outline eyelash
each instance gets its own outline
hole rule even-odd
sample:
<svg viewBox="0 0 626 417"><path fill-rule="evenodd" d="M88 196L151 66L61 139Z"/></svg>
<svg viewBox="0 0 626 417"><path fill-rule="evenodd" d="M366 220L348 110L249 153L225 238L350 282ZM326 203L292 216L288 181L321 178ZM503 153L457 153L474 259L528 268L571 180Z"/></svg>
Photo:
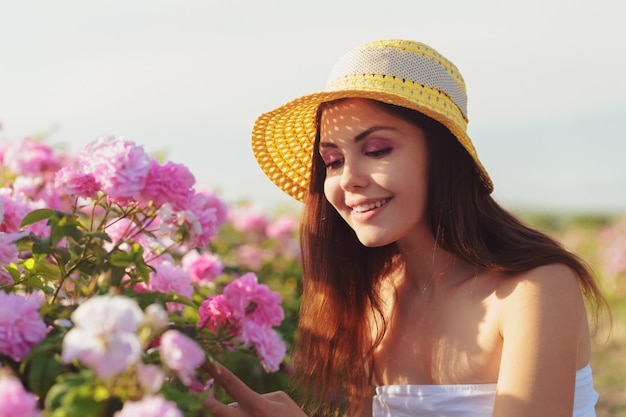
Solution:
<svg viewBox="0 0 626 417"><path fill-rule="evenodd" d="M378 150L364 152L365 155L370 157L374 157L374 158L383 156L387 155L391 153L393 149L392 147L385 147L387 148L376 149ZM343 163L343 158L324 164L327 169L335 169L340 167Z"/></svg>
<svg viewBox="0 0 626 417"><path fill-rule="evenodd" d="M383 156L388 154L391 153L392 149L391 147L387 147L385 148L378 149L371 151L365 152L365 155L375 157Z"/></svg>
<svg viewBox="0 0 626 417"><path fill-rule="evenodd" d="M340 167L343 163L343 159L339 159L328 163L326 163L324 164L327 170L330 169L335 169Z"/></svg>

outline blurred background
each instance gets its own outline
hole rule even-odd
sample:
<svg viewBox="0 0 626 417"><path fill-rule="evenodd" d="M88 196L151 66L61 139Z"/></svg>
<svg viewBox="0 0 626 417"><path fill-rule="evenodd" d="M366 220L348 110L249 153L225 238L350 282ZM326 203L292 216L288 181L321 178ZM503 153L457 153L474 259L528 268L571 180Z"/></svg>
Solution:
<svg viewBox="0 0 626 417"><path fill-rule="evenodd" d="M58 0L53 2L0 0L0 140L16 140L29 135L48 134L52 141L80 146L102 135L115 134L134 141L152 152L165 152L172 161L187 164L200 182L215 189L227 200L251 199L268 207L293 203L261 174L253 158L248 139L256 116L300 95L321 90L335 61L349 49L371 39L406 38L428 43L456 64L466 80L469 99L469 130L481 159L495 182L495 195L506 207L566 211L616 212L626 210L626 129L622 116L626 111L626 49L622 43L626 36L626 2L619 0L543 0L509 1L487 0L432 2L408 0L382 2L370 0L315 1L269 0L101 1Z"/></svg>
<svg viewBox="0 0 626 417"><path fill-rule="evenodd" d="M298 211L299 205L282 193L260 172L250 149L250 131L256 117L296 97L321 90L334 63L348 49L371 40L389 38L415 39L430 45L457 65L468 84L470 132L482 161L494 181L496 200L538 227L553 234L588 260L598 273L614 314L613 330L606 340L598 339L592 363L600 395L599 416L626 416L626 361L622 352L626 349L626 149L626 93L625 2L620 0L432 1L319 0L311 2L289 0L171 1L154 0L100 1L58 0L53 2L0 0L0 141L18 141L30 136L45 137L47 142L76 149L103 135L119 135L190 168L200 186L211 188L233 206L245 201L269 211Z"/></svg>

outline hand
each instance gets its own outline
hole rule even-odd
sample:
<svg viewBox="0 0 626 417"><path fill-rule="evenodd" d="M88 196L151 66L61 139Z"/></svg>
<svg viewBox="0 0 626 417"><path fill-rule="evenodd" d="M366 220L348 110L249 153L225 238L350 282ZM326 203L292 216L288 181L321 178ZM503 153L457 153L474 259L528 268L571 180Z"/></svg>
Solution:
<svg viewBox="0 0 626 417"><path fill-rule="evenodd" d="M226 368L214 362L207 362L203 367L214 379L215 383L219 384L237 403L229 405L224 404L214 399L209 398L204 403L206 409L215 417L306 417L306 415L296 403L284 392L275 392L262 395L255 392Z"/></svg>

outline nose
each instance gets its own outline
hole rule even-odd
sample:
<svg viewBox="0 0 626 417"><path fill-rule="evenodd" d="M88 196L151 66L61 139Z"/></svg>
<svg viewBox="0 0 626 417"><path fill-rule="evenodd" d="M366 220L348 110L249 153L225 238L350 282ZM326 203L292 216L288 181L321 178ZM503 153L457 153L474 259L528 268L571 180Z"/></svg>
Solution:
<svg viewBox="0 0 626 417"><path fill-rule="evenodd" d="M358 188L362 188L366 186L368 182L367 176L362 165L356 161L347 161L347 159L344 163L341 175L340 181L340 185L342 189L347 190L353 190Z"/></svg>

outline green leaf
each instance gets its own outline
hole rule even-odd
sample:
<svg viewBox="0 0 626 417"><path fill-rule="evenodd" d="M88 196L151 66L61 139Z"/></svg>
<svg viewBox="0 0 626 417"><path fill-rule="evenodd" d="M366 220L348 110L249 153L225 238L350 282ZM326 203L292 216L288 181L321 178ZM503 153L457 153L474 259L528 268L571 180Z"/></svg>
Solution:
<svg viewBox="0 0 626 417"><path fill-rule="evenodd" d="M24 217L19 227L24 227L38 222L42 220L46 220L55 215L56 211L48 208L44 208L42 209L38 209L31 212Z"/></svg>
<svg viewBox="0 0 626 417"><path fill-rule="evenodd" d="M151 270L149 266L144 262L146 261L141 260L141 261L136 263L135 268L137 274L141 277L142 281L147 283L149 280Z"/></svg>
<svg viewBox="0 0 626 417"><path fill-rule="evenodd" d="M30 270L34 269L36 265L36 263L35 259L31 258L26 258L22 264L22 265L25 269Z"/></svg>
<svg viewBox="0 0 626 417"><path fill-rule="evenodd" d="M59 382L52 386L49 390L45 400L45 409L50 413L49 417L100 417L106 415L113 415L113 412L121 408L120 404L112 398L102 399L106 397L102 392L104 386L95 383L94 375L87 371L84 371L78 374L68 374Z"/></svg>
<svg viewBox="0 0 626 417"><path fill-rule="evenodd" d="M175 302L187 305L194 307L196 305L195 304L192 299L183 296L172 291L171 291L166 294L166 301L169 302Z"/></svg>
<svg viewBox="0 0 626 417"><path fill-rule="evenodd" d="M172 381L171 383L165 384L162 389L162 394L167 400L175 402L179 410L182 411L185 416L191 416L204 415L206 411L203 405L204 400L208 397L209 393L205 392L198 394L189 391L183 386Z"/></svg>
<svg viewBox="0 0 626 417"><path fill-rule="evenodd" d="M88 386L82 386L71 389L64 400L64 409L66 410L68 417L101 417L105 408L105 404L104 401L99 401L94 398L95 394L98 390Z"/></svg>
<svg viewBox="0 0 626 417"><path fill-rule="evenodd" d="M60 358L58 354L48 354L44 353L34 357L30 362L28 368L28 383L31 390L41 397L44 397L50 388L64 369L60 361Z"/></svg>
<svg viewBox="0 0 626 417"><path fill-rule="evenodd" d="M86 237L93 238L106 241L108 242L112 242L112 241L108 234L100 232L88 232L84 234Z"/></svg>
<svg viewBox="0 0 626 417"><path fill-rule="evenodd" d="M54 411L61 408L68 393L86 383L86 379L79 374L70 374L61 381L50 388L45 398L45 409L51 411L53 416L64 416L64 414L55 414Z"/></svg>
<svg viewBox="0 0 626 417"><path fill-rule="evenodd" d="M120 267L126 268L134 263L135 258L134 254L120 251L111 256L110 263L115 266Z"/></svg>
<svg viewBox="0 0 626 417"><path fill-rule="evenodd" d="M144 309L151 304L158 303L165 307L165 301L166 295L162 293L149 291L141 293L136 292L131 289L125 292L125 296L126 295L135 299L142 309Z"/></svg>
<svg viewBox="0 0 626 417"><path fill-rule="evenodd" d="M4 267L5 270L10 274L14 281L18 281L19 280L21 276L21 272L20 271L15 264L12 264Z"/></svg>
<svg viewBox="0 0 626 417"><path fill-rule="evenodd" d="M49 238L37 237L32 237L33 241L32 250L34 255L43 254L41 255L46 255L49 253L51 246L51 242Z"/></svg>
<svg viewBox="0 0 626 417"><path fill-rule="evenodd" d="M110 284L113 286L118 287L120 284L122 280L126 275L126 269L118 266L116 267L111 268L110 279Z"/></svg>
<svg viewBox="0 0 626 417"><path fill-rule="evenodd" d="M78 242L83 235L82 231L78 228L79 224L75 216L64 213L57 212L60 216L55 219L50 217L49 223L51 227L50 237L51 241L54 246L64 238L69 237Z"/></svg>
<svg viewBox="0 0 626 417"><path fill-rule="evenodd" d="M40 290L43 290L45 286L42 281L41 277L40 277L36 275L33 275L26 278L25 283L30 286L34 287Z"/></svg>

